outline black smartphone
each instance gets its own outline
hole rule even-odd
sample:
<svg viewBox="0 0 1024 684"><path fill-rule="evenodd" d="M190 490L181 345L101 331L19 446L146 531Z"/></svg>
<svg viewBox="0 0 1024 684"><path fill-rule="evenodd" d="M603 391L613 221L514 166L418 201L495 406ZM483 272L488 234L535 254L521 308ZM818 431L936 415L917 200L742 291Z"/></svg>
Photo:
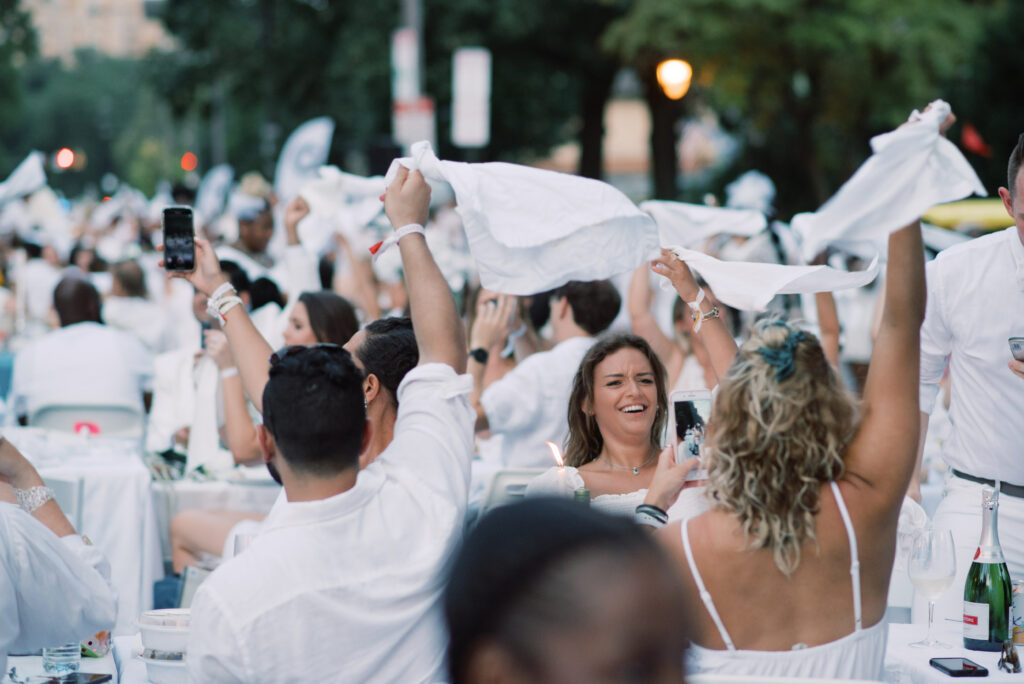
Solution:
<svg viewBox="0 0 1024 684"><path fill-rule="evenodd" d="M1020 361L1024 361L1024 337L1010 337L1008 341L1011 351L1011 353L1016 360Z"/></svg>
<svg viewBox="0 0 1024 684"><path fill-rule="evenodd" d="M201 328L200 337L200 343L201 349L205 349L205 332L209 330L213 329L213 324L209 321L201 321L200 324Z"/></svg>
<svg viewBox="0 0 1024 684"><path fill-rule="evenodd" d="M108 674L94 674L78 672L44 680L42 684L99 684L103 682L112 682L112 675Z"/></svg>
<svg viewBox="0 0 1024 684"><path fill-rule="evenodd" d="M191 208L187 207L169 207L163 210L164 250L164 261L166 270L177 272L190 272L195 270L195 249L193 215Z"/></svg>
<svg viewBox="0 0 1024 684"><path fill-rule="evenodd" d="M929 660L930 665L952 677L983 677L988 676L988 670L984 667L966 658L960 657L950 657L948 658L933 658Z"/></svg>

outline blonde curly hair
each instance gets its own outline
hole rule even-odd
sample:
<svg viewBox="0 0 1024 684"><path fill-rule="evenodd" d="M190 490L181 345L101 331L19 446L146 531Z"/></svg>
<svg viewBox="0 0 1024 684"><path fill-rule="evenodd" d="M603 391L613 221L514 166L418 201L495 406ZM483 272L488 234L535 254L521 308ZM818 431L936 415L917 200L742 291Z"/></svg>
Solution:
<svg viewBox="0 0 1024 684"><path fill-rule="evenodd" d="M854 399L845 391L816 338L777 318L757 321L718 390L709 427L710 458L708 492L717 506L737 516L752 548L771 548L775 564L788 577L799 566L803 541L815 541L814 516L818 511L821 485L839 478L844 472L843 455L855 428L857 409Z"/></svg>

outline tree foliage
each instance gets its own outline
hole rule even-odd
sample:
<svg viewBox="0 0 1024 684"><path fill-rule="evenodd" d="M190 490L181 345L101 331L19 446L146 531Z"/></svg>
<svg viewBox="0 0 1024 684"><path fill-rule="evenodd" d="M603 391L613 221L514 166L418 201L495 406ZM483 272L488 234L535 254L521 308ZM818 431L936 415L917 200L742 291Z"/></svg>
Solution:
<svg viewBox="0 0 1024 684"><path fill-rule="evenodd" d="M827 198L868 154L867 138L901 122L910 110L944 94L941 85L961 69L981 34L985 12L990 3L954 0L938 3L927 0L692 0L636 0L630 12L608 30L604 44L627 62L647 68L660 57L682 56L694 64L698 97L705 97L746 144L736 168L756 168L772 176L779 188L778 207L783 215L814 208Z"/></svg>
<svg viewBox="0 0 1024 684"><path fill-rule="evenodd" d="M21 9L18 0L0 0L0 93L3 93L3 106L0 106L0 131L6 130L20 119L21 111L21 86L19 68L28 58L34 55L37 49L37 38L28 14ZM14 146L5 146L4 141L0 138L0 169L11 167L18 160L10 158L18 153Z"/></svg>

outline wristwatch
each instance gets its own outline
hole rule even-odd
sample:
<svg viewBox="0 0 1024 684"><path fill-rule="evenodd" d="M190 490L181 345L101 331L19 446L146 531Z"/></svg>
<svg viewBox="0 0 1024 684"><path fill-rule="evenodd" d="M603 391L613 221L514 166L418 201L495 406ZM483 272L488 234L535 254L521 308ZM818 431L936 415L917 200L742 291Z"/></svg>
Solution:
<svg viewBox="0 0 1024 684"><path fill-rule="evenodd" d="M483 348L476 348L469 351L469 356L475 360L479 363L483 365L487 363L489 356L489 354L487 350Z"/></svg>

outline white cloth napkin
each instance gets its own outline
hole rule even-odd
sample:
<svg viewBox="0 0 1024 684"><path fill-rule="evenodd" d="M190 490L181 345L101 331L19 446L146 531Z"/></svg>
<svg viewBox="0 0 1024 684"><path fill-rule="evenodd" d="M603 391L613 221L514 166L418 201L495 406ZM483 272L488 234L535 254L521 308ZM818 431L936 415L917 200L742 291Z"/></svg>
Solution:
<svg viewBox="0 0 1024 684"><path fill-rule="evenodd" d="M634 269L659 251L656 223L618 190L601 181L512 164L496 162L473 164L438 160L428 141L413 144L410 157L395 160L385 178L388 183L394 178L399 164L422 173L426 179L447 181L452 188L483 287L506 294L527 295L555 288L571 280L598 280Z"/></svg>
<svg viewBox="0 0 1024 684"><path fill-rule="evenodd" d="M214 361L208 356L203 355L194 368L195 387L195 413L190 430L187 452L187 471L191 472L202 464L208 473L231 469L234 465L230 453L220 448L217 421L217 412L219 371Z"/></svg>
<svg viewBox="0 0 1024 684"><path fill-rule="evenodd" d="M984 187L973 169L956 146L939 133L939 127L951 110L945 101L937 100L924 113L912 112L909 124L871 139L873 154L827 203L816 212L799 214L793 218L792 227L802 239L804 259L810 260L825 247L849 241L872 240L883 250L888 234L916 220L927 210L935 205L964 198L972 194L987 195Z"/></svg>
<svg viewBox="0 0 1024 684"><path fill-rule="evenodd" d="M763 310L777 294L806 294L859 287L871 282L877 275L879 266L877 254L864 271L843 271L827 266L791 266L765 263L722 261L698 251L679 247L669 247L673 252L706 280L717 299L728 305L741 310ZM666 278L663 284L672 287Z"/></svg>
<svg viewBox="0 0 1024 684"><path fill-rule="evenodd" d="M765 216L760 211L745 209L729 209L677 202L653 200L643 202L639 205L640 209L651 215L657 224L660 241L664 245L672 245L694 246L713 236L721 234L751 237L765 230L767 223Z"/></svg>
<svg viewBox="0 0 1024 684"><path fill-rule="evenodd" d="M0 205L12 199L26 195L33 192L46 184L46 179L44 167L44 157L41 152L33 151L19 164L5 181L0 184Z"/></svg>

